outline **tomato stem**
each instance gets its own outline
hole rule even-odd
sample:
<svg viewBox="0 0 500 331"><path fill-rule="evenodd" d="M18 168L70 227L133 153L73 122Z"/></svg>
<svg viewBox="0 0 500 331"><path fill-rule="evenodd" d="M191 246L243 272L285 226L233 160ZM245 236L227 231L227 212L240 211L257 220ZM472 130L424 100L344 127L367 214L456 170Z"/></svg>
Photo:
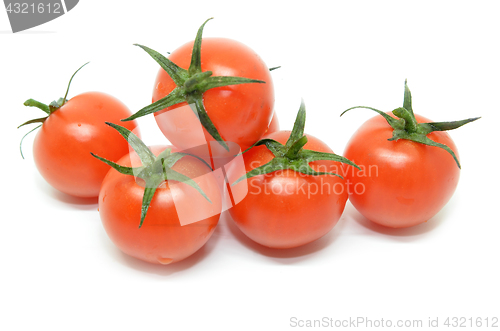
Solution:
<svg viewBox="0 0 500 331"><path fill-rule="evenodd" d="M260 175L267 174L279 170L289 169L303 174L312 176L329 175L337 176L341 178L343 177L333 172L316 172L308 163L321 160L329 160L344 163L360 169L355 163L341 156L331 153L325 153L303 149L308 140L304 132L306 113L305 105L302 100L294 125L293 129L285 145L282 144L272 139L268 138L263 139L257 142L243 153L257 146L265 145L275 156L271 161L261 166L250 171L236 180L232 186L245 179Z"/></svg>
<svg viewBox="0 0 500 331"><path fill-rule="evenodd" d="M151 202L156 190L163 182L172 180L184 183L196 189L208 202L212 203L205 193L194 180L182 174L171 169L179 160L186 156L191 156L195 157L207 165L210 170L211 168L205 161L197 156L180 152L172 153L170 148L167 148L157 156L132 132L124 127L108 122L105 123L118 131L128 142L137 154L142 162L142 166L138 167L130 167L122 166L114 162L101 157L93 153L91 155L101 161L109 165L114 169L124 175L129 175L143 179L146 185L144 190L139 227L141 229Z"/></svg>
<svg viewBox="0 0 500 331"><path fill-rule="evenodd" d="M24 102L24 106L33 107L39 108L40 109L46 113L48 116L51 113L49 108L50 107L45 104L40 102L33 99L29 99Z"/></svg>
<svg viewBox="0 0 500 331"><path fill-rule="evenodd" d="M229 152L229 147L220 134L204 108L203 99L203 95L208 89L233 85L255 83L265 83L265 81L258 80L241 77L225 76L213 76L211 71L203 72L201 68L201 49L203 30L207 22L214 18L209 18L199 27L193 47L190 65L187 70L180 67L161 54L150 48L142 45L134 44L140 47L150 55L167 73L175 83L177 87L173 90L165 97L143 108L131 116L121 121L129 121L164 109L183 102L187 102L203 126L212 137Z"/></svg>
<svg viewBox="0 0 500 331"><path fill-rule="evenodd" d="M457 157L453 151L448 146L436 142L427 137L427 134L434 131L446 131L455 129L481 118L477 117L458 121L444 122L440 122L418 123L415 117L412 107L412 98L410 90L407 84L407 80L405 80L405 86L403 106L395 109L391 112L398 118L396 119L384 112L371 107L361 106L352 107L342 112L340 117L348 111L357 108L364 108L372 110L384 117L388 123L393 129L393 137L387 140L396 141L400 139L404 139L427 145L441 148L447 151L453 158L460 169L461 166Z"/></svg>
<svg viewBox="0 0 500 331"><path fill-rule="evenodd" d="M62 97L62 102L59 107L63 106L66 103L68 94L70 87L72 81L74 76L76 75L76 73L86 65L90 62L88 62L84 64L79 68L75 71L71 77L67 87L66 93L65 94L63 99Z"/></svg>
<svg viewBox="0 0 500 331"><path fill-rule="evenodd" d="M408 133L412 133L417 132L418 126L418 124L415 117L413 113L403 107L393 109L392 113L399 118L404 119L405 123L404 127L405 129Z"/></svg>
<svg viewBox="0 0 500 331"><path fill-rule="evenodd" d="M292 160L296 159L299 157L299 153L308 141L307 137L305 135L299 139L293 143L293 144L288 150L285 155L287 157Z"/></svg>
<svg viewBox="0 0 500 331"><path fill-rule="evenodd" d="M46 117L38 118L26 121L17 127L18 128L22 127L29 124L38 123L42 123L42 124L31 130L22 137L20 144L20 149L22 158L24 158L22 151L22 143L25 137L30 133L41 127L47 118L54 112L64 105L67 100L66 99L73 78L79 70L90 62L87 62L74 72L70 79L64 98L60 98L56 101L53 101L48 105L33 99L29 99L24 102L24 106L31 107L35 107L40 109L48 115Z"/></svg>
<svg viewBox="0 0 500 331"><path fill-rule="evenodd" d="M206 78L210 77L213 74L212 71L205 71L207 72L202 72L194 74L194 75L185 81L184 86L186 92L188 93L192 92L196 90L199 90Z"/></svg>

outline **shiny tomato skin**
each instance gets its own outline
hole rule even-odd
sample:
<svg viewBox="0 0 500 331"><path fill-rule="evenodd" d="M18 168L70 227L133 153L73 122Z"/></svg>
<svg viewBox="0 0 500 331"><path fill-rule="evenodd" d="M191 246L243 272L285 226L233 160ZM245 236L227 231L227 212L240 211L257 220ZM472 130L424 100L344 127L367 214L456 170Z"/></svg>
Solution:
<svg viewBox="0 0 500 331"><path fill-rule="evenodd" d="M168 264L180 261L190 256L202 247L212 235L219 220L221 209L220 193L215 179L207 165L193 157L187 156L179 161L171 168L195 180L212 202L211 204L197 191L185 184L172 186L164 183L156 190L141 228L139 228L142 202L144 191L144 182L140 179L136 180L134 176L121 174L112 168L104 179L99 197L99 212L105 230L112 242L123 252L138 259L155 264ZM196 208L209 216L200 221L184 225L180 224L177 208L191 209ZM142 164L136 153L133 152L124 156L118 161L119 165L136 167ZM150 149L157 155L166 148L172 146L155 146ZM179 150L172 148L173 153ZM172 195L176 196L175 204Z"/></svg>
<svg viewBox="0 0 500 331"><path fill-rule="evenodd" d="M301 246L316 240L330 231L340 218L344 209L348 196L344 180L336 176L330 175L314 176L304 175L291 170L284 170L254 177L248 179L248 193L240 202L235 204L229 211L232 218L240 230L251 239L264 246L280 249L291 248ZM274 156L265 146L258 146L243 154L247 172L270 161ZM338 173L343 169L340 163L331 161L316 161L309 164L317 171L330 171ZM325 143L308 134L308 142L303 148L323 152L333 153ZM265 138L271 138L284 144L290 135L290 131L279 131L265 136ZM244 181L233 186L233 195L239 190L243 190ZM230 174L231 182L235 181Z"/></svg>
<svg viewBox="0 0 500 331"><path fill-rule="evenodd" d="M265 132L264 135L266 135L279 131L280 129L278 117L276 113L274 113L270 122L268 128Z"/></svg>
<svg viewBox="0 0 500 331"><path fill-rule="evenodd" d="M51 186L64 193L78 197L98 197L101 183L109 169L109 166L91 156L91 152L113 161L117 160L129 152L128 142L114 129L105 124L106 120L123 126L130 130L134 130L137 126L137 121L119 122L132 114L125 104L112 96L101 92L87 92L76 96L71 99L47 118L38 132L34 140L33 150L35 163L41 175Z"/></svg>
<svg viewBox="0 0 500 331"><path fill-rule="evenodd" d="M260 139L268 127L272 118L274 102L274 88L270 72L261 58L247 46L237 41L223 38L203 38L201 49L201 65L202 71L212 71L214 76L235 76L261 80L267 83L251 83L210 89L203 94L203 102L208 115L211 119L221 136L225 141L237 143L244 150ZM201 125L198 119L190 108L184 102L155 113L155 119L160 129L169 141L174 145L185 149L205 144L214 140ZM164 70L160 68L155 82L152 99L153 103L167 95L177 86ZM186 70L190 65L193 42L189 42L169 54L169 59Z"/></svg>
<svg viewBox="0 0 500 331"><path fill-rule="evenodd" d="M376 116L365 122L353 135L345 148L344 156L359 165L363 170L352 169L346 170L345 176L348 183L349 199L355 208L368 219L376 223L387 227L398 228L410 227L427 221L439 212L449 200L457 187L460 171L452 156L441 148L424 145L408 140L388 141L392 136L392 129L382 116ZM446 145L451 148L458 157L457 148L447 132L432 132L426 136L435 141ZM431 122L426 118L415 114L418 123Z"/></svg>

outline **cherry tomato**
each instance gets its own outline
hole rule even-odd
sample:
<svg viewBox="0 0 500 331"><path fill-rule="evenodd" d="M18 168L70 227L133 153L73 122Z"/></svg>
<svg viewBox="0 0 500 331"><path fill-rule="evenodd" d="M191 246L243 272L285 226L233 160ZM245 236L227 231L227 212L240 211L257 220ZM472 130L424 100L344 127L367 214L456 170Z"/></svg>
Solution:
<svg viewBox="0 0 500 331"><path fill-rule="evenodd" d="M125 253L136 258L155 264L168 264L180 261L193 254L204 245L213 233L218 222L221 210L220 193L215 178L206 164L193 156L185 156L174 164L172 169L196 181L199 186L211 201L211 204L197 191L192 187L183 183L172 181L162 183L155 191L142 226L139 228L145 188L142 180L133 176L122 174L112 168L104 179L99 196L99 212L105 230L109 237L116 246ZM121 158L117 163L124 167L137 166L142 163L136 153L132 152ZM183 224L182 216L193 214L202 215L201 220ZM170 146L155 146L150 149L156 156L167 148L172 148L172 152L178 151Z"/></svg>
<svg viewBox="0 0 500 331"><path fill-rule="evenodd" d="M117 160L129 152L128 143L113 129L105 125L105 121L121 124L120 119L131 115L130 110L119 100L107 94L99 92L86 92L72 98L48 116L43 123L35 138L33 147L34 161L40 173L49 184L58 190L67 194L79 197L98 197L101 183L109 169L107 165L93 158L90 153L95 152L111 160ZM136 129L137 124L136 120L123 124L130 130Z"/></svg>
<svg viewBox="0 0 500 331"><path fill-rule="evenodd" d="M398 228L414 226L430 219L439 212L452 196L457 186L459 179L460 170L452 156L446 150L412 141L403 139L395 141L388 141L393 135L393 129L382 116L377 116L368 120L357 130L349 141L343 155L360 166L361 170L352 168L346 169L344 175L347 181L350 201L357 210L368 219L383 226ZM458 151L449 134L443 131L433 131L426 136L435 142L449 146L458 159ZM431 122L423 117L415 114L418 123ZM392 113L386 113L393 117Z"/></svg>
<svg viewBox="0 0 500 331"><path fill-rule="evenodd" d="M431 122L427 119L414 113L412 106L412 96L406 81L405 83L403 106L386 113L371 107L358 106L347 109L342 114L352 109L361 108L373 110L380 115L365 122L356 132L347 144L344 154L360 166L359 171L350 168L346 175L348 182L349 198L356 209L369 220L382 225L395 228L409 227L425 222L434 216L450 199L456 188L459 178L460 163L456 146L446 131L456 129L480 118L476 117L457 121L445 122Z"/></svg>
<svg viewBox="0 0 500 331"><path fill-rule="evenodd" d="M285 169L272 172L268 174L255 176L247 179L248 189L246 196L229 210L231 216L238 227L243 233L256 242L262 245L273 248L290 248L300 246L314 241L323 236L331 230L340 218L344 209L348 196L344 180L337 176L331 175L322 175L316 176L303 174L290 169ZM246 169L248 172L269 162L275 157L271 151L264 146L257 146L243 154ZM315 171L340 173L342 168L341 163L327 160L321 160L308 163ZM306 135L308 142L304 145L304 149L327 153L332 153L331 149L324 143L311 135ZM290 136L290 131L280 131L266 135L263 139L269 138L284 144ZM246 183L242 181L232 187L233 196L245 190Z"/></svg>
<svg viewBox="0 0 500 331"><path fill-rule="evenodd" d="M274 89L269 69L258 55L247 46L237 41L221 38L203 38L201 46L201 68L203 72L212 71L214 76L236 76L265 81L261 84L243 84L212 88L203 93L203 103L207 113L224 141L237 143L243 151L259 140L268 128L273 114L274 96ZM155 113L155 119L161 131L173 145L186 149L205 144L209 141L214 141L213 137L202 127L198 118L189 107L185 101ZM160 69L155 82L152 101L156 102L169 94L177 86L164 69ZM169 59L181 68L188 69L191 62L193 41L182 46L171 53Z"/></svg>

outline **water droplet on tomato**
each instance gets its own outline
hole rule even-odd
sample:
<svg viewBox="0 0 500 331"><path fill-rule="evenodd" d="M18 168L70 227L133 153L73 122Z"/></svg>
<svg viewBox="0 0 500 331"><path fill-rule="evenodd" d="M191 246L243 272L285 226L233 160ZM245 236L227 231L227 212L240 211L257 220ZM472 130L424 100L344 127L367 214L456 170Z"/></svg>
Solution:
<svg viewBox="0 0 500 331"><path fill-rule="evenodd" d="M158 260L159 263L163 265L165 265L169 264L173 262L173 259L171 258L165 258L159 257Z"/></svg>

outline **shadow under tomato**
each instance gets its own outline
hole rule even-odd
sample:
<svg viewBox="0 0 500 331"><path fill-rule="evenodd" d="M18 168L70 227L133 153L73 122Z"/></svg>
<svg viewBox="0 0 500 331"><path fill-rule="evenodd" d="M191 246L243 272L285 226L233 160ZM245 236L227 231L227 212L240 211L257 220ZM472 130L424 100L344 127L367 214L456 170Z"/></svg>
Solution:
<svg viewBox="0 0 500 331"><path fill-rule="evenodd" d="M178 272L181 272L190 268L204 260L214 249L220 237L218 233L221 227L217 226L214 231L211 237L204 246L203 246L191 256L181 261L167 265L162 265L149 263L130 256L124 253L111 243L110 244L119 262L126 266L142 272L160 275L161 276L168 276Z"/></svg>
<svg viewBox="0 0 500 331"><path fill-rule="evenodd" d="M371 231L386 235L406 241L413 237L417 237L423 235L432 231L436 228L446 219L447 211L449 204L444 207L440 212L426 222L411 227L403 228L391 228L380 225L369 220L356 210L349 201L346 207L346 214L363 227Z"/></svg>
<svg viewBox="0 0 500 331"><path fill-rule="evenodd" d="M77 205L91 205L96 206L98 203L98 197L86 198L77 197L71 196L69 195L56 190L57 189L53 189L54 192L53 195L56 199L60 201L68 204Z"/></svg>
<svg viewBox="0 0 500 331"><path fill-rule="evenodd" d="M314 255L332 244L342 230L341 229L344 225L344 220L342 216L338 222L331 231L322 237L312 242L305 245L293 248L281 249L270 248L257 243L245 235L237 226L228 212L226 212L225 224L231 233L242 245L251 250L264 256L268 257L277 262L290 264L301 261Z"/></svg>
<svg viewBox="0 0 500 331"><path fill-rule="evenodd" d="M98 197L86 198L82 198L69 195L59 191L51 186L38 174L35 178L36 185L45 195L50 197L55 200L82 210L97 210Z"/></svg>

